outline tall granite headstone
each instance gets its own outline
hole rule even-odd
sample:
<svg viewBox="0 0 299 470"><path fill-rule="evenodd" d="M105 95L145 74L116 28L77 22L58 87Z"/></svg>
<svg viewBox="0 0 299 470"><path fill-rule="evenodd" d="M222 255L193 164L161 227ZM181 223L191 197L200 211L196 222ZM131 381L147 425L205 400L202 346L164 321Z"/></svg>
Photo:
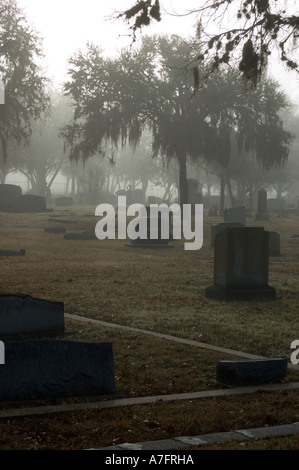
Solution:
<svg viewBox="0 0 299 470"><path fill-rule="evenodd" d="M268 285L269 242L269 233L265 231L263 227L241 227L239 228L228 228L218 234L215 239L214 260L214 284L206 289L206 297L221 300L275 299L275 289Z"/></svg>
<svg viewBox="0 0 299 470"><path fill-rule="evenodd" d="M269 220L268 206L267 203L267 191L263 188L259 190L258 195L258 204L257 211L255 219L265 221Z"/></svg>
<svg viewBox="0 0 299 470"><path fill-rule="evenodd" d="M22 189L20 186L11 184L0 184L0 210L3 211L8 211L8 212L12 210L13 203L15 198L20 197L22 194Z"/></svg>

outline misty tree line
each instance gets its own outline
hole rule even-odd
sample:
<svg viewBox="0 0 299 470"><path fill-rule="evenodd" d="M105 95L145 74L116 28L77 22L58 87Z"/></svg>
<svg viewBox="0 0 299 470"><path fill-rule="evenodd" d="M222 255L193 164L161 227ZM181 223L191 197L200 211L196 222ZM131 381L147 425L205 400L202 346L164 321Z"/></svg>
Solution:
<svg viewBox="0 0 299 470"><path fill-rule="evenodd" d="M6 98L5 105L0 105L1 183L9 172L19 170L26 176L34 194L46 195L59 172L66 175L69 191L90 193L92 203L99 203L98 195L105 192L115 193L119 188L141 188L145 193L150 182L164 188L164 199L178 198L181 203L187 202L187 177L197 177L209 195L212 187L219 188L221 197L220 210L224 209L225 193L229 196L232 205L243 204L246 196L251 206L256 193L261 186L275 189L278 197L294 189L299 175L297 130L299 118L275 81L261 77L254 87L245 87L241 68L214 69L210 75L211 62L204 63L198 53L198 34L191 42L177 36L144 36L138 46L121 52L117 58L106 58L98 46L89 43L85 52L77 51L69 60L68 78L63 95L52 91L49 83L38 63L42 51L39 38L26 21L14 0L3 0L0 9L0 77L5 86ZM194 71L196 67L197 79L205 78L201 85L194 90Z"/></svg>

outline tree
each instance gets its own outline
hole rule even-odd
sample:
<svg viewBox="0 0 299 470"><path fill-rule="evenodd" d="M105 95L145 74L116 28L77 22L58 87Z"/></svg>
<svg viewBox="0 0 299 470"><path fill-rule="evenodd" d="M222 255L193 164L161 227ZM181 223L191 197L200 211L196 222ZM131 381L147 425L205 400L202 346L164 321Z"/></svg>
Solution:
<svg viewBox="0 0 299 470"><path fill-rule="evenodd" d="M28 24L21 10L15 0L2 0L0 6L0 79L3 83L5 88L5 104L0 105L0 136L2 157L5 165L8 155L8 144L14 142L19 143L27 140L31 132L32 122L48 109L49 102L45 89L48 81L44 76L38 63L42 56L41 41L39 37Z"/></svg>
<svg viewBox="0 0 299 470"><path fill-rule="evenodd" d="M175 68L185 62L189 47L176 36L169 38L144 38L140 48L130 52L124 51L118 59L113 61L105 59L101 56L101 50L90 44L84 57L80 51L69 61L72 67L69 72L71 79L65 86L66 92L72 96L75 105L73 122L64 128L63 133L70 148L70 157L76 159L85 159L96 153L102 153L102 142L109 140L115 145L128 143L133 149L137 146L145 129L149 126L152 132L154 154L161 153L167 159L176 158L180 166L180 202L187 202L187 190L186 167L187 157L198 155L200 147L193 136L198 134L195 121L194 107L190 101L190 91L193 84L189 77L182 81L182 74ZM169 67L168 60L172 61L173 68Z"/></svg>
<svg viewBox="0 0 299 470"><path fill-rule="evenodd" d="M171 37L144 37L140 46L132 52L124 51L119 58L112 61L103 58L95 46L90 45L86 55L79 53L71 60L72 68L70 72L71 79L66 85L66 89L74 101L74 121L64 129L63 133L70 147L70 157L76 159L84 159L96 153L103 153L102 143L108 139L117 146L119 140L123 145L128 143L134 148L139 142L143 132L149 126L152 133L153 151L154 155L160 154L167 160L176 159L179 165L179 197L181 205L188 202L187 185L187 162L201 157L218 165L221 170L222 196L223 201L225 185L229 183L227 171L231 155L231 136L233 132L238 138L238 147L241 154L243 150L254 152L255 158L266 168L278 164L282 164L287 158L290 135L284 131L278 112L286 105L285 98L270 81L253 90L246 92L242 89L240 82L240 72L233 69L223 72L215 72L201 89L191 99L192 75L182 71L192 52L192 48L182 39L175 35Z"/></svg>
<svg viewBox="0 0 299 470"><path fill-rule="evenodd" d="M30 182L32 192L37 195L46 196L59 172L65 164L67 159L64 150L64 142L59 136L60 129L70 117L70 113L66 99L55 94L51 94L50 99L52 110L51 115L45 114L32 124L32 131L27 143L23 145L16 146L16 156L14 160L15 168L25 175Z"/></svg>
<svg viewBox="0 0 299 470"><path fill-rule="evenodd" d="M281 61L290 69L298 71L298 64L294 57L294 52L299 32L299 17L295 10L293 14L291 3L277 0L240 0L236 1L228 0L210 0L202 5L185 13L197 15L199 22L198 32L199 37L198 52L194 58L203 60L208 58L210 64L209 73L217 69L223 64L232 64L236 59L245 80L256 86L260 80L267 65L269 56L275 48L279 51ZM135 40L137 31L148 25L154 20L161 21L161 14L160 10L163 0L137 0L132 7L118 14L118 17L123 18L128 22ZM221 26L220 31L216 33L209 30L212 22ZM195 66L195 86L198 87L198 74Z"/></svg>

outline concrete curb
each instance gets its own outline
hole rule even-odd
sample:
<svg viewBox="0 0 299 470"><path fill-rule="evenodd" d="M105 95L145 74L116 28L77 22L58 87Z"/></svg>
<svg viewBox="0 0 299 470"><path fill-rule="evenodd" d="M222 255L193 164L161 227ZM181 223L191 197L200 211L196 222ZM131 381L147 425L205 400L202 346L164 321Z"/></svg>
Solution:
<svg viewBox="0 0 299 470"><path fill-rule="evenodd" d="M136 333L149 335L154 337L168 340L176 342L183 344L194 346L201 348L208 349L226 354L253 360L258 359L269 359L266 357L252 354L221 347L215 346L210 344L187 339L174 336L136 328L123 325L116 324L81 316L73 314L65 313L64 316L72 320L96 324L106 327L110 328L114 328L126 330ZM288 368L290 369L299 371L299 365L288 363Z"/></svg>
<svg viewBox="0 0 299 470"><path fill-rule="evenodd" d="M259 392L290 391L299 391L299 382L294 383L270 384L246 387L244 386L236 388L205 391L176 394L128 398L120 399L110 399L98 401L93 401L78 403L55 405L44 405L40 406L0 410L0 419L5 419L30 416L69 412L94 409L109 409L121 407L138 406L159 403L167 403L183 401L194 401L202 399L208 399L235 396L250 395Z"/></svg>
<svg viewBox="0 0 299 470"><path fill-rule="evenodd" d="M235 430L231 432L226 432L198 435L200 436L181 436L166 440L150 441L138 443L126 443L119 445L101 448L87 449L88 450L122 451L126 450L145 451L149 450L153 451L176 450L180 449L185 450L189 447L193 447L226 443L232 441L240 441L257 440L272 437L284 437L299 434L299 423L297 422L291 424L268 427Z"/></svg>

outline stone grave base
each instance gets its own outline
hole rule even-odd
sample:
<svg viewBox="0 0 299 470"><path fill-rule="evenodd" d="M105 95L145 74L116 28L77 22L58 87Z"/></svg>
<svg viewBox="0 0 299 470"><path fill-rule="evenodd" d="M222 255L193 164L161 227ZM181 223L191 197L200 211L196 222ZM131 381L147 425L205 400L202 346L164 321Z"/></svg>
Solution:
<svg viewBox="0 0 299 470"><path fill-rule="evenodd" d="M251 287L232 287L212 285L205 290L205 296L210 299L229 301L236 300L274 300L276 297L276 289L270 286L258 287L257 286Z"/></svg>
<svg viewBox="0 0 299 470"><path fill-rule="evenodd" d="M166 243L159 242L155 243L154 242L144 243L135 243L131 242L125 244L126 247L137 248L155 248L153 249L162 248L173 248L174 246L174 245Z"/></svg>
<svg viewBox="0 0 299 470"><path fill-rule="evenodd" d="M65 233L63 237L64 239L73 240L96 240L97 238L94 231L85 231L87 232L75 233L71 232L67 233Z"/></svg>
<svg viewBox="0 0 299 470"><path fill-rule="evenodd" d="M1 248L0 252L0 256L24 256L26 252L26 250L24 249L18 250L20 251L10 250L2 250Z"/></svg>
<svg viewBox="0 0 299 470"><path fill-rule="evenodd" d="M273 358L275 359L265 359L233 361L221 361L217 362L216 371L216 380L223 385L227 385L233 387L275 383L279 383L287 376L287 359Z"/></svg>
<svg viewBox="0 0 299 470"><path fill-rule="evenodd" d="M52 340L37 340L8 343L5 346L5 364L0 367L0 400L5 401L51 399L67 397L87 397L111 394L116 393L112 343L92 343Z"/></svg>
<svg viewBox="0 0 299 470"><path fill-rule="evenodd" d="M44 230L44 232L49 233L63 233L63 235L66 231L65 227L58 225L57 227L56 225L54 226L46 227Z"/></svg>
<svg viewBox="0 0 299 470"><path fill-rule="evenodd" d="M49 222L54 222L59 223L70 224L77 223L77 221L76 220L68 219L64 219L60 218L50 217L49 220Z"/></svg>

